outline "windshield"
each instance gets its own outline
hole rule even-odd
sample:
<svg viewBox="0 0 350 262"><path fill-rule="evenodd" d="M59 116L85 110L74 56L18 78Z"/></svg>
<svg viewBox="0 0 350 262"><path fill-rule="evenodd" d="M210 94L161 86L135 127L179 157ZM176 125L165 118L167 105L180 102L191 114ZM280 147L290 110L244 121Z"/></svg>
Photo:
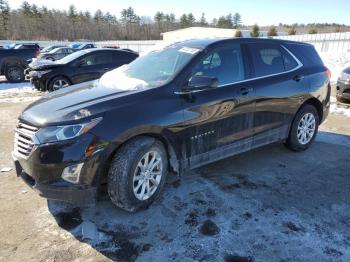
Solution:
<svg viewBox="0 0 350 262"><path fill-rule="evenodd" d="M83 55L89 52L89 50L80 50L82 51L78 51L73 53L69 55L64 57L64 58L57 60L56 63L63 64L69 63Z"/></svg>
<svg viewBox="0 0 350 262"><path fill-rule="evenodd" d="M140 57L122 69L124 71L120 72L124 77L142 81L147 84L148 87L157 87L166 83L170 81L192 58L200 49L195 48L183 47L176 47L172 46L164 49L151 52L144 56Z"/></svg>

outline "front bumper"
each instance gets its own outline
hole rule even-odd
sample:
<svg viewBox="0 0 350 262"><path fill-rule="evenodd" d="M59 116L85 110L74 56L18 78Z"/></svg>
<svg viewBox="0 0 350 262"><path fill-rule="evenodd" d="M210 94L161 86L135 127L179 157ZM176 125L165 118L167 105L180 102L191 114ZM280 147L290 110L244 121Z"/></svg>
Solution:
<svg viewBox="0 0 350 262"><path fill-rule="evenodd" d="M340 81L338 80L336 89L337 93L337 97L345 99L350 100L350 82L346 82Z"/></svg>
<svg viewBox="0 0 350 262"><path fill-rule="evenodd" d="M24 172L18 160L15 160L14 163L15 164L17 177L19 177L30 187L34 190L41 196L48 199L56 200L65 202L81 206L86 206L91 205L95 203L97 198L97 188L89 186L73 185L67 182L61 181L48 185L37 182L34 177L31 176Z"/></svg>
<svg viewBox="0 0 350 262"><path fill-rule="evenodd" d="M50 199L67 202L81 206L90 205L95 203L97 197L97 193L99 182L99 174L103 167L103 151L88 157L85 156L85 150L89 145L99 143L97 137L91 134L86 134L75 140L51 144L47 144L35 146L29 156L23 157L18 154L14 150L13 157L17 176L22 178L26 184L39 193L40 196ZM79 176L77 184L70 183L62 179L63 170L67 167L79 163L84 163Z"/></svg>

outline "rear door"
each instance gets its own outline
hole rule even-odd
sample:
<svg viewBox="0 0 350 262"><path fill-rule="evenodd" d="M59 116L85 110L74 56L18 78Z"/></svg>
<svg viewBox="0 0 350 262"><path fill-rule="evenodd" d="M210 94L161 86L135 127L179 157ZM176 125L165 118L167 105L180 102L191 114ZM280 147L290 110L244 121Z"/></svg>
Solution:
<svg viewBox="0 0 350 262"><path fill-rule="evenodd" d="M111 52L107 51L99 51L90 53L75 61L72 66L74 67L75 72L72 78L74 83L78 83L88 81L94 80L99 78L106 72L111 69L112 60L113 60Z"/></svg>
<svg viewBox="0 0 350 262"><path fill-rule="evenodd" d="M254 132L256 136L254 140L254 145L256 146L269 143L275 141L288 137L289 126L293 118L296 111L303 99L303 95L309 91L309 85L305 77L305 73L299 60L287 49L283 45L264 43L251 43L248 47L253 68L253 79L248 82L250 86L254 87L256 91L256 107L254 119Z"/></svg>
<svg viewBox="0 0 350 262"><path fill-rule="evenodd" d="M252 142L251 138L253 134L253 120L255 104L255 100L254 89L247 87L244 82L247 75L247 67L243 59L244 56L240 44L235 43L231 43L215 49L209 52L193 69L191 73L191 77L197 75L217 77L219 81L219 87L217 88L191 94L183 97L185 125L185 134L186 154L192 168L233 154L242 150L250 148Z"/></svg>

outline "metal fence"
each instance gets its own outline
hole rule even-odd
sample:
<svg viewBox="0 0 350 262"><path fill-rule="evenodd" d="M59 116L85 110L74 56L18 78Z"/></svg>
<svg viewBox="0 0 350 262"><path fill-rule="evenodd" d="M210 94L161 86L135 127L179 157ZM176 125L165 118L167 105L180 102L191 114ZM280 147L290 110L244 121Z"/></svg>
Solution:
<svg viewBox="0 0 350 262"><path fill-rule="evenodd" d="M305 42L309 43L314 45L318 52L345 52L350 51L350 32L346 32L342 33L336 33L314 34L297 35L289 36L278 36L274 38L282 39ZM137 52L141 53L145 51L155 45L164 42L161 40L146 40L144 41L100 41L95 43L98 47L109 46L117 46L121 48L126 48L131 49ZM57 41L18 41L0 40L0 45L4 45L15 42L18 43L31 42L35 42L44 47L50 45L55 44L59 44L68 45L72 43L77 43L79 42Z"/></svg>
<svg viewBox="0 0 350 262"><path fill-rule="evenodd" d="M297 41L306 42L314 45L316 49L320 52L345 52L350 51L350 32L346 32L342 33L335 33L313 34L298 35L288 36L278 36L274 38L283 39Z"/></svg>

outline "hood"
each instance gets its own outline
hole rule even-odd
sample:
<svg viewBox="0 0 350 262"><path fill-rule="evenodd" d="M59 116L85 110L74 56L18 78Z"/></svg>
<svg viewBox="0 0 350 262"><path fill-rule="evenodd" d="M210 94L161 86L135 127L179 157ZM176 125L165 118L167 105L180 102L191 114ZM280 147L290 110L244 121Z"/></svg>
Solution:
<svg viewBox="0 0 350 262"><path fill-rule="evenodd" d="M36 59L31 64L30 62L29 67L34 70L42 70L49 69L57 67L60 67L64 65L65 64L60 64L54 61L52 61L44 59Z"/></svg>
<svg viewBox="0 0 350 262"><path fill-rule="evenodd" d="M92 118L100 116L105 112L121 106L125 103L127 103L127 96L132 93L140 91L140 89L134 86L136 88L119 88L111 87L99 84L99 80L96 80L68 87L51 93L38 100L27 107L22 113L19 118L22 121L38 127L50 125L60 125L80 121L85 118Z"/></svg>

